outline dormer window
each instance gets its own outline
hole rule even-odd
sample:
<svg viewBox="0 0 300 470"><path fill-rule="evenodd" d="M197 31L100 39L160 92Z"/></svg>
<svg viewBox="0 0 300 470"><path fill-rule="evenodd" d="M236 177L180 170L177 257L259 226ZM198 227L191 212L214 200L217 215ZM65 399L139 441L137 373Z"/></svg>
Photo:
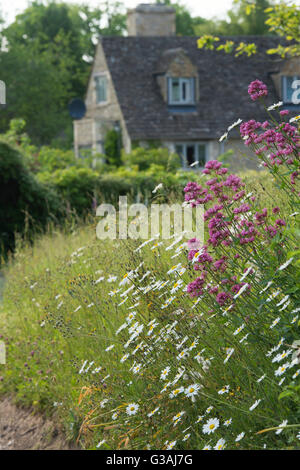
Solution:
<svg viewBox="0 0 300 470"><path fill-rule="evenodd" d="M300 80L300 76L282 76L282 99L284 103L293 103L293 95L296 90L297 89L292 86L295 80Z"/></svg>
<svg viewBox="0 0 300 470"><path fill-rule="evenodd" d="M98 104L107 102L107 79L106 75L97 75L94 77L95 89L96 103Z"/></svg>
<svg viewBox="0 0 300 470"><path fill-rule="evenodd" d="M168 77L168 103L171 105L191 105L195 104L195 78L178 78Z"/></svg>

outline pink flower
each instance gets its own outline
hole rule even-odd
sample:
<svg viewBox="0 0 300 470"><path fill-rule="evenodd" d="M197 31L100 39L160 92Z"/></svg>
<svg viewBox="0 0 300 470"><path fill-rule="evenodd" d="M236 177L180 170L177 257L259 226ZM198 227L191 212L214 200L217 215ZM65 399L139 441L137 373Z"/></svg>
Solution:
<svg viewBox="0 0 300 470"><path fill-rule="evenodd" d="M248 93L253 101L255 101L258 99L268 95L268 92L267 87L263 82L259 80L254 80L256 81L251 82L248 88Z"/></svg>

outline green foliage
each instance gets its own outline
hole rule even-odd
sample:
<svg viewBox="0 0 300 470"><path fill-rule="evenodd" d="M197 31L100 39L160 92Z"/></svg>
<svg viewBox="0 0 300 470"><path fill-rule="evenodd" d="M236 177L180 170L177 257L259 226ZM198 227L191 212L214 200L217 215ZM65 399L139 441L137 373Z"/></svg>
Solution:
<svg viewBox="0 0 300 470"><path fill-rule="evenodd" d="M279 46L275 49L269 50L269 54L279 54L283 57L290 56L300 56L300 11L299 7L295 4L288 5L281 1L280 3L266 10L268 17L266 24L268 25L270 32L277 34L284 37L289 41L292 41L292 44L288 46Z"/></svg>
<svg viewBox="0 0 300 470"><path fill-rule="evenodd" d="M119 132L114 129L110 129L107 133L105 137L104 147L105 155L108 161L108 163L118 167L121 163L121 146L122 138L120 132Z"/></svg>
<svg viewBox="0 0 300 470"><path fill-rule="evenodd" d="M263 0L235 0L232 8L227 13L229 20L223 20L213 19L201 24L195 26L195 34L200 36L207 34L231 36L242 35L266 35L270 34L268 27L265 23L267 16L266 8L272 5L273 1Z"/></svg>
<svg viewBox="0 0 300 470"><path fill-rule="evenodd" d="M200 17L193 17L188 9L185 5L173 0L163 0L165 1L156 0L156 3L160 4L161 3L172 6L175 10L176 14L176 34L179 36L195 36L195 28L196 28L202 25L206 25L208 21L204 18Z"/></svg>
<svg viewBox="0 0 300 470"><path fill-rule="evenodd" d="M28 170L24 164L21 155L13 148L4 142L0 142L0 198L1 202L0 213L0 225L1 229L0 238L0 257L6 257L8 251L13 251L15 246L15 234L17 233L31 239L36 232L45 228L50 221L56 220L62 216L60 206L61 202L55 193L47 189L44 185L40 184Z"/></svg>
<svg viewBox="0 0 300 470"><path fill-rule="evenodd" d="M60 169L50 173L46 172L39 173L37 177L39 181L49 186L57 191L63 199L65 204L69 209L74 211L80 216L85 216L91 211L95 189L96 189L99 176L96 172L89 168L82 168L70 167L68 168Z"/></svg>
<svg viewBox="0 0 300 470"><path fill-rule="evenodd" d="M196 31L201 37L197 40L198 47L210 50L215 50L215 44L220 40L215 34L231 35L242 34L248 35L261 34L276 34L293 43L287 46L278 45L278 47L268 50L266 54L278 54L283 57L300 55L300 9L294 4L289 5L283 1L273 6L267 0L236 0L235 4L239 6L236 13L233 11L229 12L230 24L223 21L210 28L209 33L205 26L197 28ZM248 57L258 52L255 43L249 43L241 42L236 47L233 42L228 40L223 44L219 45L216 50L231 53L235 52L236 57L245 53Z"/></svg>
<svg viewBox="0 0 300 470"><path fill-rule="evenodd" d="M1 78L7 86L8 107L1 111L0 128L2 132L8 129L9 121L14 118L23 118L26 122L26 130L36 145L54 143L58 146L70 147L72 124L67 108L70 99L84 94L96 43L100 34L122 34L125 29L125 17L121 12L121 5L117 2L107 2L98 8L62 3L33 1L24 12L18 15L15 21L1 31L0 39L5 39L8 48L0 51L0 60ZM107 25L103 26L106 19Z"/></svg>
<svg viewBox="0 0 300 470"><path fill-rule="evenodd" d="M149 169L151 165L155 164L161 166L168 171L173 172L180 168L180 160L177 154L170 153L167 148L151 149L153 148L147 149L140 147L134 149L129 153L122 152L122 160L124 164L130 167L137 166L138 169L143 171Z"/></svg>

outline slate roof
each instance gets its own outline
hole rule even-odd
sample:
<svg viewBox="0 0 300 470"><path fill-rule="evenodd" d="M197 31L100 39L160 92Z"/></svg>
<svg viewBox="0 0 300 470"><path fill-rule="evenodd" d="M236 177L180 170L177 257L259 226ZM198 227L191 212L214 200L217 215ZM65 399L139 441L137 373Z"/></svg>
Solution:
<svg viewBox="0 0 300 470"><path fill-rule="evenodd" d="M220 137L230 125L239 118L246 119L266 120L266 114L261 104L253 103L247 92L249 83L258 78L268 85L267 105L280 101L269 73L279 71L282 60L277 56L265 55L264 51L277 45L280 39L273 37L227 37L222 39L229 39L235 42L256 42L259 53L249 58L243 55L235 59L233 54L197 49L196 37L171 37L102 37L101 42L117 95L126 123L131 140L146 139L168 139L172 140L215 139ZM167 105L163 100L155 75L163 53L175 48L183 48L192 62L198 69L200 88L200 98L196 106L196 112L180 113L170 112Z"/></svg>

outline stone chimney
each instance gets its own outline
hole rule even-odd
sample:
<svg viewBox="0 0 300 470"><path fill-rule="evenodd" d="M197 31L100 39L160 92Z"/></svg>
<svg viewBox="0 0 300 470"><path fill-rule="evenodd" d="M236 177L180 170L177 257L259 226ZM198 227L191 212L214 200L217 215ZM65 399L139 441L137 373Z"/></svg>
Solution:
<svg viewBox="0 0 300 470"><path fill-rule="evenodd" d="M171 36L176 34L175 17L175 9L169 6L162 4L140 4L134 9L128 10L127 15L127 26L128 36Z"/></svg>

